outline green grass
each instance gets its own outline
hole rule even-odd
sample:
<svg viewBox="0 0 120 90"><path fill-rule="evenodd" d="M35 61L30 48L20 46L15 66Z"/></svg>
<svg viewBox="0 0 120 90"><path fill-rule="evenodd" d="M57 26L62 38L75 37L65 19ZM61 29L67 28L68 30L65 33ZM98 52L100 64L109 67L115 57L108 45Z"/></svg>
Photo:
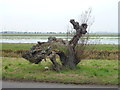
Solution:
<svg viewBox="0 0 120 90"><path fill-rule="evenodd" d="M88 50L93 50L91 49L98 50L118 50L118 45L106 44L90 44L88 45L87 46Z"/></svg>
<svg viewBox="0 0 120 90"><path fill-rule="evenodd" d="M95 59L89 60L84 60L79 63L76 69L72 70L61 70L60 72L56 72L52 70L49 70L45 71L44 68L46 66L50 67L51 63L49 60L46 62L43 61L39 64L32 64L30 63L26 60L22 58L11 58L3 57L2 59L1 57L2 63L2 75L3 79L11 79L34 80L38 81L55 82L67 83L82 84L103 84L101 85L110 84L114 85L118 84L118 61L116 60L93 60Z"/></svg>
<svg viewBox="0 0 120 90"><path fill-rule="evenodd" d="M2 47L2 50L14 50L12 51L17 50L25 50L29 49L34 45L36 44L30 43L0 43L0 47Z"/></svg>
<svg viewBox="0 0 120 90"><path fill-rule="evenodd" d="M116 34L90 34L90 37L116 37L120 36L120 35Z"/></svg>
<svg viewBox="0 0 120 90"><path fill-rule="evenodd" d="M0 43L0 47L2 47L2 50L25 50L29 49L34 45L36 44L30 43ZM87 45L87 49L90 50L94 49L95 50L118 50L118 45L104 44L94 44L96 45L92 44L88 44L90 45Z"/></svg>

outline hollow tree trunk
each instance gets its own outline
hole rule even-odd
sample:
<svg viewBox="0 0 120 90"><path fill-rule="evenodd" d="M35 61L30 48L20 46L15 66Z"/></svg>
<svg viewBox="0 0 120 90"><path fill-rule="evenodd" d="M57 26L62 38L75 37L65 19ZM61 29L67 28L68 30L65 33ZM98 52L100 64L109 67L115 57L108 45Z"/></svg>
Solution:
<svg viewBox="0 0 120 90"><path fill-rule="evenodd" d="M81 60L77 57L76 53L75 48L78 42L82 35L82 34L86 34L87 30L86 32L87 24L85 24L79 25L79 23L74 21L74 19L70 20L70 21L76 31L76 33L73 37L69 42L65 44L66 43L63 43L61 44L68 45L67 50L68 48L68 52L65 54L63 51L55 50L52 51L50 42L44 43L46 42L37 42L39 43L34 46L27 52L22 55L22 57L28 60L32 63L38 64L40 62L44 59L45 60L46 60L46 56L51 56L49 57L51 61L53 64L53 69L57 71L59 71L61 67L61 63L60 65L56 60L56 55L57 53L60 57L60 60L62 64L63 67L67 67L72 69L76 67L76 66L80 61ZM46 49L43 49L47 46L50 46Z"/></svg>
<svg viewBox="0 0 120 90"><path fill-rule="evenodd" d="M70 67L72 69L73 67L74 69L76 65L75 64L76 59L75 56L75 51L73 47L74 46L68 45L68 53L67 57L68 55L67 60L66 66Z"/></svg>
<svg viewBox="0 0 120 90"><path fill-rule="evenodd" d="M68 52L66 56L64 55L66 54L57 54L60 56L60 60L61 60L63 66L66 66L72 69L76 67L76 66L80 61L80 59L78 59L75 53L75 48L78 42L82 35L83 33L84 35L87 31L86 32L87 25L88 24L82 24L81 27L77 21L76 23L73 19L71 20L70 21L76 31L76 33L73 37L69 42L68 47ZM84 27L85 25L86 27Z"/></svg>
<svg viewBox="0 0 120 90"><path fill-rule="evenodd" d="M49 57L52 63L53 63L53 67L52 68L56 71L60 71L60 67L61 68L59 63L56 61L56 57L55 53L52 53Z"/></svg>

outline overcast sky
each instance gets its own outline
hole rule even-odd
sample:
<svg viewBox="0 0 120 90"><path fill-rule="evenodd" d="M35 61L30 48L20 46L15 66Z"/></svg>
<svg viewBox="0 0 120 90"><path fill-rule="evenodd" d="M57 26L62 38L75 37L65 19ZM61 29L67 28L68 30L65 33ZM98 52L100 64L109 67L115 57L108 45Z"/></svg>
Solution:
<svg viewBox="0 0 120 90"><path fill-rule="evenodd" d="M81 13L89 9L87 8L92 8L92 15L95 19L94 18L94 23L91 27L90 32L118 32L118 1L120 0L0 0L0 30L5 31L25 31L29 32L33 31L42 32L66 32L70 23L69 22L70 18L71 19L79 20Z"/></svg>

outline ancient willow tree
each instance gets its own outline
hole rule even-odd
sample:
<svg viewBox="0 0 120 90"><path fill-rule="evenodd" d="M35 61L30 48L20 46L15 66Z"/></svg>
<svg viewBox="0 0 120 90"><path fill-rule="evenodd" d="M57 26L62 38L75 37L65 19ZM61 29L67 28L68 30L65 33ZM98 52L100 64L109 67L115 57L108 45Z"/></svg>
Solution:
<svg viewBox="0 0 120 90"><path fill-rule="evenodd" d="M78 24L80 23L78 22L73 19L71 19L70 22L72 25L75 31L75 33L71 40L70 41L66 41L61 39L57 39L56 37L50 37L48 38L48 42L39 42L35 45L28 51L23 54L22 57L26 59L32 63L33 63L37 64L43 60L47 61L49 57L49 61L50 59L52 63L53 63L52 68L53 69L57 71L58 71L64 68L65 67L69 68L70 69L74 69L81 60L81 58L79 56L83 53L79 53L77 52L78 48L77 47L79 39L81 39L82 35L86 34L87 33L87 29L86 31L88 25L87 24L87 23ZM60 62L57 61L56 58L59 58Z"/></svg>
<svg viewBox="0 0 120 90"><path fill-rule="evenodd" d="M54 37L50 37L48 38L48 42L39 42L35 45L28 51L22 55L22 57L28 60L33 63L37 64L43 60L44 58L45 62L48 55L50 59L53 64L53 68L56 70L60 70L63 67L67 67L72 69L76 67L76 65L80 62L80 58L77 57L76 49L76 45L77 45L79 40L82 36L82 34L86 34L87 33L86 28L87 30L87 25L88 24L84 23L80 25L79 26L79 22L77 22L73 19L71 19L70 22L73 26L76 31L76 33L70 41L68 41L68 42L61 39L58 39ZM56 55L58 55L61 62L61 64L56 61Z"/></svg>

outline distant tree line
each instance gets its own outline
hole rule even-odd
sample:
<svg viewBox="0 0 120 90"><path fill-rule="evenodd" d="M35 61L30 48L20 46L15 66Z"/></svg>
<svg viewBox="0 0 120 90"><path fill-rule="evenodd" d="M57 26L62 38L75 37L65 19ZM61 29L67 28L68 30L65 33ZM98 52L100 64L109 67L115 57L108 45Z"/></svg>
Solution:
<svg viewBox="0 0 120 90"><path fill-rule="evenodd" d="M2 34L66 34L68 32L20 32L8 31L2 31L4 32L0 32Z"/></svg>

